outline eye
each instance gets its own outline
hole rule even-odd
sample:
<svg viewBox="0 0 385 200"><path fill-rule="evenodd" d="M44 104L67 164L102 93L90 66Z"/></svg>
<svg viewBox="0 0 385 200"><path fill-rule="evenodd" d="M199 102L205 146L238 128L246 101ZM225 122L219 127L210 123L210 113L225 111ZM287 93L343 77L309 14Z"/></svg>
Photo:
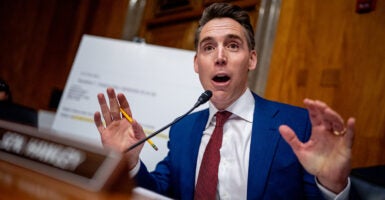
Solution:
<svg viewBox="0 0 385 200"><path fill-rule="evenodd" d="M214 50L216 48L212 45L209 44L205 45L204 45L203 49L205 52L209 52Z"/></svg>
<svg viewBox="0 0 385 200"><path fill-rule="evenodd" d="M239 49L239 44L235 42L232 42L228 44L227 47L229 49L233 51L235 51Z"/></svg>

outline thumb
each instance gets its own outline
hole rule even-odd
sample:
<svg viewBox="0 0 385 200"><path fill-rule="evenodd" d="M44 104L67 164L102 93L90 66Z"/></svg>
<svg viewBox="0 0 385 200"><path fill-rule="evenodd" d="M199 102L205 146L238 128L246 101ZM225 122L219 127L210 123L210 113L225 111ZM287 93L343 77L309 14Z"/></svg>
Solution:
<svg viewBox="0 0 385 200"><path fill-rule="evenodd" d="M136 120L133 120L132 125L132 127L134 131L135 138L139 140L145 138L146 136L142 127Z"/></svg>
<svg viewBox="0 0 385 200"><path fill-rule="evenodd" d="M285 125L281 125L279 128L279 131L281 135L284 139L291 147L294 150L292 151L296 151L300 148L301 142L298 138L294 132L289 126Z"/></svg>

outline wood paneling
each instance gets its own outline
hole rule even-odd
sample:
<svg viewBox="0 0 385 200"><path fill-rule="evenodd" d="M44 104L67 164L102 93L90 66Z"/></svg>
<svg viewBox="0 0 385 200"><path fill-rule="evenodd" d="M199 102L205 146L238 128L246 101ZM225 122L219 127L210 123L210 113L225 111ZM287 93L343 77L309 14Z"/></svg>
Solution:
<svg viewBox="0 0 385 200"><path fill-rule="evenodd" d="M331 0L302 1L298 0L282 1L282 5L274 47L266 91L267 98L296 105L303 106L302 100L307 97L324 101L340 112L345 119L350 116L354 116L357 121L352 163L353 167L385 164L385 156L382 152L385 145L385 94L383 90L385 86L385 1L377 1L376 9L372 12L364 14L359 14L355 12L356 1L346 0L335 1Z"/></svg>
<svg viewBox="0 0 385 200"><path fill-rule="evenodd" d="M37 109L49 109L49 102L51 93L54 88L64 89L65 83L73 62L79 44L83 34L89 34L117 38L121 37L124 22L128 4L128 0L115 1L103 0L30 0L26 1L22 0L6 0L0 2L0 77L4 79L9 83L13 96L14 102Z"/></svg>

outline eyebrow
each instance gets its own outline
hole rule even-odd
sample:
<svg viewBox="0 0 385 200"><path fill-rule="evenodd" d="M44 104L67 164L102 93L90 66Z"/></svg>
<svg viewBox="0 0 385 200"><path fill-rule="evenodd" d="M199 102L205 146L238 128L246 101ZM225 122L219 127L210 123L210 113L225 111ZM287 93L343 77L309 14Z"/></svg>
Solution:
<svg viewBox="0 0 385 200"><path fill-rule="evenodd" d="M237 35L233 34L228 34L230 35L225 36L231 39L238 39L242 41L243 41L241 37Z"/></svg>
<svg viewBox="0 0 385 200"><path fill-rule="evenodd" d="M199 46L203 43L207 41L213 40L213 37L207 37L203 38L199 43Z"/></svg>
<svg viewBox="0 0 385 200"><path fill-rule="evenodd" d="M229 34L227 35L226 36L226 40L227 38L232 39L237 39L243 41L241 37L235 34ZM214 38L210 36L204 38L199 42L199 46L203 43L207 41L214 40Z"/></svg>

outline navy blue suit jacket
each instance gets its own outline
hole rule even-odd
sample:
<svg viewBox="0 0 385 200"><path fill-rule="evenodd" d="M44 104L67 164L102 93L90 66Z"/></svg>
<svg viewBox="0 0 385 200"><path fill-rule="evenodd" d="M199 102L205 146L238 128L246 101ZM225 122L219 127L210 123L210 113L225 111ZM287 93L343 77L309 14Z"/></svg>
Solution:
<svg viewBox="0 0 385 200"><path fill-rule="evenodd" d="M315 183L314 177L306 172L297 159L290 147L279 134L278 127L283 124L289 125L296 133L300 140L305 141L310 137L311 129L308 113L305 109L284 104L267 100L253 94L255 99L255 104L250 151L247 196L248 199L322 199L320 192ZM209 116L208 109L189 115L171 127L169 135L170 138L168 144L169 152L165 159L158 164L154 172L149 173L143 163L141 163L141 168L135 179L138 186L144 187L164 195L177 199L193 199L195 182L195 172L197 161L197 157L202 134Z"/></svg>

